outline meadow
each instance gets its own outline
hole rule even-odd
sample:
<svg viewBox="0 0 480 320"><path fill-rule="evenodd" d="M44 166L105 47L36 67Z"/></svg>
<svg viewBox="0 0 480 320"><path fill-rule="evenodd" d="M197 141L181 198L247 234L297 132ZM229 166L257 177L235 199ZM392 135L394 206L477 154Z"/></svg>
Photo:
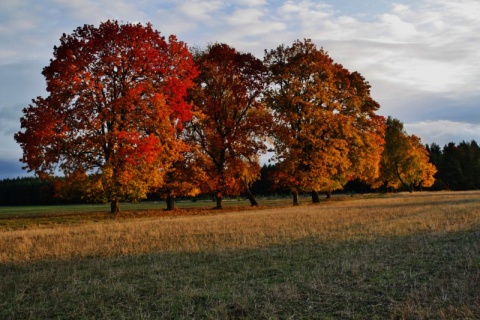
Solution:
<svg viewBox="0 0 480 320"><path fill-rule="evenodd" d="M317 205L310 205L306 199L297 207L288 206L290 200L262 200L259 208L250 208L242 201L230 201L224 210L211 210L212 203L181 204L174 212L165 211L152 204L124 206L124 212L114 217L101 206L57 207L48 209L30 208L0 208L0 319L239 319L480 319L480 192L470 192L429 192L366 196L340 196Z"/></svg>

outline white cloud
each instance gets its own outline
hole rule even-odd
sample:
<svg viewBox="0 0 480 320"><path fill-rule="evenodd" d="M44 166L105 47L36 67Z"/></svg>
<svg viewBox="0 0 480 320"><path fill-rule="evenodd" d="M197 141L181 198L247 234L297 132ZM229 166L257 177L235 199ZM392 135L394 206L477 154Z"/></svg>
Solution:
<svg viewBox="0 0 480 320"><path fill-rule="evenodd" d="M254 38L255 36L268 34L270 36L272 33L284 30L286 28L284 24L280 22L270 20L270 19L264 10L260 8L244 8L233 11L232 14L224 21L232 28L225 30L237 39L245 38L250 39Z"/></svg>
<svg viewBox="0 0 480 320"><path fill-rule="evenodd" d="M458 143L464 141L469 141L473 140L480 141L480 124L475 124L462 122L458 122L446 120L440 120L436 121L425 121L410 123L405 123L404 127L409 134L413 134L422 137L422 143L427 144L436 143L442 147L450 142Z"/></svg>
<svg viewBox="0 0 480 320"><path fill-rule="evenodd" d="M311 9L303 11L297 6L295 11L289 3L289 11L303 14L302 19L310 21L300 27L298 33L315 40L319 45L324 47L335 60L350 69L360 71L373 86L383 86L383 90L373 89L379 100L390 103L392 95L400 100L393 103L400 106L405 98L412 100L421 92L451 99L462 97L472 97L477 94L480 81L480 74L475 66L480 59L480 15L473 15L472 12L480 13L480 2L472 1L428 1L409 5L393 5L391 10L378 16L378 19L358 20L352 16L336 16L326 7L322 8L323 19L313 19L320 12L313 10L313 4L309 3ZM401 87L401 94L394 92ZM385 105L388 109L392 110L391 106Z"/></svg>
<svg viewBox="0 0 480 320"><path fill-rule="evenodd" d="M380 0L365 1L351 0L337 1L295 0L188 0L184 1L170 0L44 0L2 0L0 4L0 82L0 114L2 118L0 134L4 140L19 129L18 114L14 117L7 117L20 106L25 106L29 100L42 92L44 85L41 68L47 64L52 55L52 50L62 33L70 33L77 27L86 23L96 25L108 19L115 19L125 22L149 22L164 35L175 34L190 45L204 46L210 42L221 41L262 58L264 49L273 49L283 43L289 45L296 39L310 38L327 51L334 60L351 70L359 71L372 85L372 96L383 105L379 113L398 118L406 123L406 128L429 142L464 139L469 140L479 136L478 126L474 122L480 122L479 90L480 76L478 65L480 58L480 0L398 0L391 2ZM2 144L1 154L10 152L18 159L19 149L10 139L8 144Z"/></svg>
<svg viewBox="0 0 480 320"><path fill-rule="evenodd" d="M418 32L413 24L402 19L401 17L402 13L400 12L396 14L387 13L383 15L380 20L380 25L384 33L387 41L393 39L397 42L408 42L414 40L419 36Z"/></svg>
<svg viewBox="0 0 480 320"><path fill-rule="evenodd" d="M240 0L236 2L240 5L241 5L249 7L254 7L263 6L267 4L267 0Z"/></svg>
<svg viewBox="0 0 480 320"><path fill-rule="evenodd" d="M257 22L263 15L263 11L257 8L241 8L243 9L239 9L235 10L227 20L228 21L229 21L231 25L246 26L253 22Z"/></svg>
<svg viewBox="0 0 480 320"><path fill-rule="evenodd" d="M222 7L222 2L214 0L203 1L199 0L192 0L190 1L186 1L177 7L180 11L180 12L189 18L194 20L198 22L204 23L209 25L213 23L217 20L223 17L216 14Z"/></svg>

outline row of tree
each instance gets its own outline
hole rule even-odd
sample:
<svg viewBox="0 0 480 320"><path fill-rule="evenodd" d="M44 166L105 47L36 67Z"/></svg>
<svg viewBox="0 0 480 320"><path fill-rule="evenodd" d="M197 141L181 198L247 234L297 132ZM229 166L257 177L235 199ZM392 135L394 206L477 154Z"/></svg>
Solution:
<svg viewBox="0 0 480 320"><path fill-rule="evenodd" d="M434 184L425 190L450 190L455 191L480 189L480 145L473 139L471 142L461 142L457 144L451 142L442 147L435 143L426 146L430 161L438 170L434 176L435 180ZM0 181L0 206L61 204L70 203L79 203L83 199L72 197L68 200L55 197L53 181L30 177L6 179ZM276 165L272 163L264 163L261 168L259 179L254 182L250 189L253 194L260 197L279 196L290 196L290 190L279 186L274 183ZM384 185L376 189L358 180L351 180L345 185L343 191L354 193L385 192L391 190L411 190L411 185L406 187L399 185L398 189ZM157 193L150 193L147 197L151 200L161 200ZM200 194L196 197L209 198L209 194ZM417 186L418 191L422 186Z"/></svg>
<svg viewBox="0 0 480 320"><path fill-rule="evenodd" d="M452 142L444 146L443 149L438 145L434 143L426 147L429 153L430 161L438 170L433 188L436 190L450 189L448 190L476 190L480 189L480 147L474 139L470 142L463 142L456 144Z"/></svg>
<svg viewBox="0 0 480 320"><path fill-rule="evenodd" d="M298 205L298 193L311 192L314 202L319 201L317 193L341 189L348 181L358 180L374 187L429 186L433 183L434 166L428 163L428 154L418 138L406 134L399 120L384 118L376 114L379 104L370 97L370 84L357 72L351 72L332 60L323 49L318 49L310 40L296 41L290 46L282 45L266 53L263 62L249 53L239 52L226 44L214 43L204 50L187 48L186 44L170 36L168 41L149 25L121 24L115 21L108 21L97 27L87 25L78 28L70 35L63 35L50 63L43 71L47 84L48 97L38 97L25 109L21 122L22 130L14 136L23 149L23 162L42 179L62 175L62 179L55 179L54 188L57 194L65 198L110 202L112 213L119 212L119 202L139 200L154 192L166 197L169 209L173 209L175 197L206 193L214 195L218 209L224 197L244 193L254 206L256 202L250 188L261 174L259 157L269 149L274 152L275 171L271 179L277 187L289 190L293 195L293 204Z"/></svg>

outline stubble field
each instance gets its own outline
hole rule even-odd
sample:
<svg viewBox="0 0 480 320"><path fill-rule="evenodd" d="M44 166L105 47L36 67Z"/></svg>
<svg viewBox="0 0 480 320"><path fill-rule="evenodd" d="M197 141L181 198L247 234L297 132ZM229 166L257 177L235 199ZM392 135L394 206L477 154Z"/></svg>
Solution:
<svg viewBox="0 0 480 320"><path fill-rule="evenodd" d="M160 210L128 210L115 218L100 212L84 212L0 213L0 319L189 319L194 318L235 319L239 318L298 319L312 318L329 319L480 319L480 192L424 193L345 197L315 205L290 206L280 203L273 206L267 200L257 209L234 207L220 211L205 209L181 209L171 213Z"/></svg>

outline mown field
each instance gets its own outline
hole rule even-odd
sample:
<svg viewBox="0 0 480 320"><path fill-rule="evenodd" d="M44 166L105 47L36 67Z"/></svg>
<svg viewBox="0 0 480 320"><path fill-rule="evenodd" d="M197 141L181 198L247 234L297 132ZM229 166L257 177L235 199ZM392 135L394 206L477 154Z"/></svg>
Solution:
<svg viewBox="0 0 480 320"><path fill-rule="evenodd" d="M258 209L250 209L239 202L222 210L212 210L197 204L191 208L180 208L172 213L153 207L127 207L126 211L114 218L101 208L54 208L50 210L28 209L18 212L11 208L0 209L0 319L236 319L240 318L261 319L480 319L480 192L440 192L370 196L340 197L318 205L307 205L307 200L299 207L290 207L285 201L273 202L265 200Z"/></svg>

